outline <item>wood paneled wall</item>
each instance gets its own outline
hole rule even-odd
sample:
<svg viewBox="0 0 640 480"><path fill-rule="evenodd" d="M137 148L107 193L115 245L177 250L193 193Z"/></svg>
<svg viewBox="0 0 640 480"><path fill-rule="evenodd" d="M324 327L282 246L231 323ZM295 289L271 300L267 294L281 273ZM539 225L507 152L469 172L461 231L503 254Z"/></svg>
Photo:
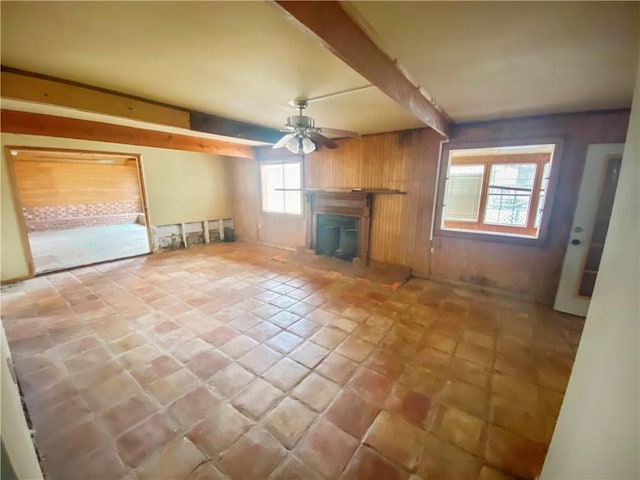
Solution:
<svg viewBox="0 0 640 480"><path fill-rule="evenodd" d="M69 205L118 202L127 202L139 200L140 191L137 168L134 160L123 165L116 165L92 163L67 163L48 161L15 161L16 178L23 207L37 207L57 205Z"/></svg>
<svg viewBox="0 0 640 480"><path fill-rule="evenodd" d="M310 188L387 188L404 190L407 195L375 195L371 232L371 259L380 262L410 266L418 273L427 276L429 261L429 238L438 152L441 137L430 129L421 129L402 132L365 136L359 139L338 140L339 148L335 150L322 149L308 156L305 165L305 187ZM260 213L258 162L249 160L233 160L233 182L234 224L239 238L292 248L304 246L305 236L305 218ZM292 158L287 153L266 148L258 150L258 159Z"/></svg>
<svg viewBox="0 0 640 480"><path fill-rule="evenodd" d="M269 245L294 249L304 245L305 237L305 219L299 216L274 214L261 212L261 205L258 162L252 159L232 159L231 164L231 177L230 181L233 210L234 226L236 237L243 240L263 243Z"/></svg>
<svg viewBox="0 0 640 480"><path fill-rule="evenodd" d="M429 239L438 153L441 137L429 128L402 132L366 136L359 139L340 140L338 150L323 149L309 156L306 166L306 185L310 188L386 188L404 190L407 195L375 195L371 228L370 253L371 259L380 262L409 266L422 275L428 275L429 257Z"/></svg>
<svg viewBox="0 0 640 480"><path fill-rule="evenodd" d="M530 139L550 137L560 137L563 142L558 181L554 195L548 234L545 244L538 246L531 246L439 236L434 236L431 264L431 277L449 281L470 283L510 291L549 305L554 301L569 236L588 145L594 143L624 143L629 116L629 111L610 112L559 115L480 123L456 126L452 132L451 143L465 142L506 141L517 139Z"/></svg>
<svg viewBox="0 0 640 480"><path fill-rule="evenodd" d="M307 188L325 188L374 187L406 190L407 195L376 195L372 223L371 258L377 261L408 266L416 276L473 284L514 293L547 304L553 303L577 197L577 193L588 146L592 143L624 143L629 111L559 115L462 125L455 126L450 142L483 142L552 137L563 139L563 151L557 187L551 212L550 233L544 245L531 246L436 236L430 245L430 236L438 159L441 137L432 130L425 129L365 136L360 139L339 139L339 149L333 150L324 149L307 156L305 180ZM258 163L252 160L233 160L232 175L235 226L239 238L287 247L295 247L304 245L305 218L260 214ZM283 152L258 148L258 158L278 158Z"/></svg>
<svg viewBox="0 0 640 480"><path fill-rule="evenodd" d="M229 183L231 186L231 201L233 212L235 236L239 239L254 242L258 241L258 230L260 213L259 196L259 173L257 167L256 161L252 159L235 159L230 163L229 176Z"/></svg>

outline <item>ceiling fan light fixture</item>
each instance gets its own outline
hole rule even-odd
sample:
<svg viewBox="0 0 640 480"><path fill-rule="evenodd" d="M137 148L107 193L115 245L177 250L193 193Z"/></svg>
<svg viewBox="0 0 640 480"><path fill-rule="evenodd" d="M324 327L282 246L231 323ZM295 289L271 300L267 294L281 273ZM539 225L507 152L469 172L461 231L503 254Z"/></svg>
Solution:
<svg viewBox="0 0 640 480"><path fill-rule="evenodd" d="M307 154L312 152L316 150L316 145L310 138L306 137L297 136L290 139L284 146L291 152L295 154Z"/></svg>
<svg viewBox="0 0 640 480"><path fill-rule="evenodd" d="M315 126L315 120L309 116L303 115L303 112L307 106L307 100L299 99L291 103L299 109L298 115L288 117L284 128L281 132L288 132L272 146L273 150L285 147L291 152L295 154L308 154L322 147L333 149L338 148L338 143L322 134L324 132L332 136L349 137L360 137L358 133L349 131L324 128Z"/></svg>
<svg viewBox="0 0 640 480"><path fill-rule="evenodd" d="M309 138L307 137L303 137L301 142L302 146L302 150L304 154L308 154L316 150L316 146L314 142Z"/></svg>
<svg viewBox="0 0 640 480"><path fill-rule="evenodd" d="M300 141L299 137L295 136L285 143L285 147L291 152L296 154L299 153L299 147Z"/></svg>

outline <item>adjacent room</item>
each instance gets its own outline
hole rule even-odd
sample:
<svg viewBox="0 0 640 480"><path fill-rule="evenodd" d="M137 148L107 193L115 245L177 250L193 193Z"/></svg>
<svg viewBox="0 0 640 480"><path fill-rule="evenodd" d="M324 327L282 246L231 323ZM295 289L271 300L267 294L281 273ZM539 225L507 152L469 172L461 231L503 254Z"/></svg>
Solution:
<svg viewBox="0 0 640 480"><path fill-rule="evenodd" d="M0 97L1 185L0 304L2 347L2 479L315 479L480 480L585 478L637 478L640 474L639 186L640 142L640 2L216 2L1 2Z"/></svg>
<svg viewBox="0 0 640 480"><path fill-rule="evenodd" d="M139 174L138 158L119 154L44 150L21 150L8 147L15 177L15 186L25 225L35 274L56 271L149 253L150 247L143 204L143 196Z"/></svg>

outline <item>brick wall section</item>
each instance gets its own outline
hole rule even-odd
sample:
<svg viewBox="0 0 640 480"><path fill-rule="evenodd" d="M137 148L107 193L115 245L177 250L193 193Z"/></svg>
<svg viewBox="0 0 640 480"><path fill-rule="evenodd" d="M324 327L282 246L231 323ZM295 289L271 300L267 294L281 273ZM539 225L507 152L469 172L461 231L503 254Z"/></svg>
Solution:
<svg viewBox="0 0 640 480"><path fill-rule="evenodd" d="M135 223L143 208L138 200L130 202L118 202L46 206L23 207L23 212L28 232L36 231L66 229L82 227Z"/></svg>

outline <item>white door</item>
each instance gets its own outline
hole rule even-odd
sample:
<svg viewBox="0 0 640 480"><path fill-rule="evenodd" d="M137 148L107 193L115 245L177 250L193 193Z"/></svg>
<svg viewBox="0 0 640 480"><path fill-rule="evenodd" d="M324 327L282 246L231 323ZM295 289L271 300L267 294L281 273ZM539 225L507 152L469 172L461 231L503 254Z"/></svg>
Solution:
<svg viewBox="0 0 640 480"><path fill-rule="evenodd" d="M586 316L602 253L619 173L624 144L591 144L588 149L578 199L555 302L554 309L580 316Z"/></svg>

